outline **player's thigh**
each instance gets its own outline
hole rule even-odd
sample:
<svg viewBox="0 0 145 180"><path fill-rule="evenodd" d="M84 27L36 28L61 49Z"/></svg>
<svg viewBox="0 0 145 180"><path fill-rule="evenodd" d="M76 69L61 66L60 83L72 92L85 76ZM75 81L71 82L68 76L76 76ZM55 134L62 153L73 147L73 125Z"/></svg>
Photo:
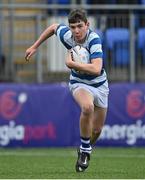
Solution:
<svg viewBox="0 0 145 180"><path fill-rule="evenodd" d="M82 87L79 88L78 88L73 92L73 96L76 101L80 106L80 107L89 106L93 106L94 107L93 101L94 101L93 95L90 93L92 92L90 92L86 89Z"/></svg>
<svg viewBox="0 0 145 180"><path fill-rule="evenodd" d="M93 125L93 129L99 131L101 131L105 122L107 112L107 108L104 108L95 106L94 111Z"/></svg>

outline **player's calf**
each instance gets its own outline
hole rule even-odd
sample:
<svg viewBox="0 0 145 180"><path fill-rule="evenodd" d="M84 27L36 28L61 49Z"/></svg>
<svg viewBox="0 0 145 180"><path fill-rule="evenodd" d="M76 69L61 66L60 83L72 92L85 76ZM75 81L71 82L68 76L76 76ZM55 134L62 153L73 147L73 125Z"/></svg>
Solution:
<svg viewBox="0 0 145 180"><path fill-rule="evenodd" d="M101 133L101 131L99 132L93 131L90 139L90 143L92 147L96 145L95 144L99 137Z"/></svg>

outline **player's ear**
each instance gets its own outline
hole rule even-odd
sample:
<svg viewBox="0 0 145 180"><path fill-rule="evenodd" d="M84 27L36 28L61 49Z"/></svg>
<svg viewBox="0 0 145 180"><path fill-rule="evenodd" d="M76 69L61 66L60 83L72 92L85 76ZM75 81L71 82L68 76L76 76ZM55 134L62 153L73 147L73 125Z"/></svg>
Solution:
<svg viewBox="0 0 145 180"><path fill-rule="evenodd" d="M86 24L89 29L90 24L88 21Z"/></svg>

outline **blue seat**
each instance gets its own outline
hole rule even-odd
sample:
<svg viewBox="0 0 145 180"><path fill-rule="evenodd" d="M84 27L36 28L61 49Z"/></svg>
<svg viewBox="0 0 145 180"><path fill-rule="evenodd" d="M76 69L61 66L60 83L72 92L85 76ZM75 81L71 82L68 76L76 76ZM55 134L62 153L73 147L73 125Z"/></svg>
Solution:
<svg viewBox="0 0 145 180"><path fill-rule="evenodd" d="M145 28L140 28L138 31L137 37L138 43L137 42L138 45L139 50L140 49L144 49L145 45Z"/></svg>
<svg viewBox="0 0 145 180"><path fill-rule="evenodd" d="M87 2L86 0L87 4L116 4L117 1L116 0L112 0L104 1L100 0L98 3L98 0L97 1L87 0Z"/></svg>
<svg viewBox="0 0 145 180"><path fill-rule="evenodd" d="M47 0L48 4L55 4L53 3L62 4L70 4L70 0Z"/></svg>
<svg viewBox="0 0 145 180"><path fill-rule="evenodd" d="M145 64L145 52L144 47L145 49L145 28L141 28L138 30L137 37L137 50L141 52L141 55L143 59L143 64Z"/></svg>
<svg viewBox="0 0 145 180"><path fill-rule="evenodd" d="M69 4L68 5L71 3L70 0L47 0L48 4L54 4L65 5ZM62 9L57 11L58 13L58 15L67 16L69 12L69 10ZM50 10L50 14L53 14L52 10L51 12Z"/></svg>
<svg viewBox="0 0 145 180"><path fill-rule="evenodd" d="M129 63L129 30L126 28L111 28L106 30L105 42L106 50L109 50L111 54L111 59L113 62L112 64L117 66L121 66L128 65Z"/></svg>
<svg viewBox="0 0 145 180"><path fill-rule="evenodd" d="M145 4L145 0L140 0L140 4Z"/></svg>
<svg viewBox="0 0 145 180"><path fill-rule="evenodd" d="M58 0L56 1L60 4L70 4L70 0Z"/></svg>

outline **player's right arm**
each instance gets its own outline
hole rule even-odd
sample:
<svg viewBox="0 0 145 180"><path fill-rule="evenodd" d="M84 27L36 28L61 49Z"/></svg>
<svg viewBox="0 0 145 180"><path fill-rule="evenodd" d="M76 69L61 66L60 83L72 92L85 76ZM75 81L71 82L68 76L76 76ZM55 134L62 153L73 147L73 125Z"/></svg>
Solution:
<svg viewBox="0 0 145 180"><path fill-rule="evenodd" d="M53 24L51 25L45 30L44 31L32 46L27 49L25 54L25 58L28 62L29 60L34 53L36 52L38 47L47 39L53 35L54 35L55 32L59 24Z"/></svg>

